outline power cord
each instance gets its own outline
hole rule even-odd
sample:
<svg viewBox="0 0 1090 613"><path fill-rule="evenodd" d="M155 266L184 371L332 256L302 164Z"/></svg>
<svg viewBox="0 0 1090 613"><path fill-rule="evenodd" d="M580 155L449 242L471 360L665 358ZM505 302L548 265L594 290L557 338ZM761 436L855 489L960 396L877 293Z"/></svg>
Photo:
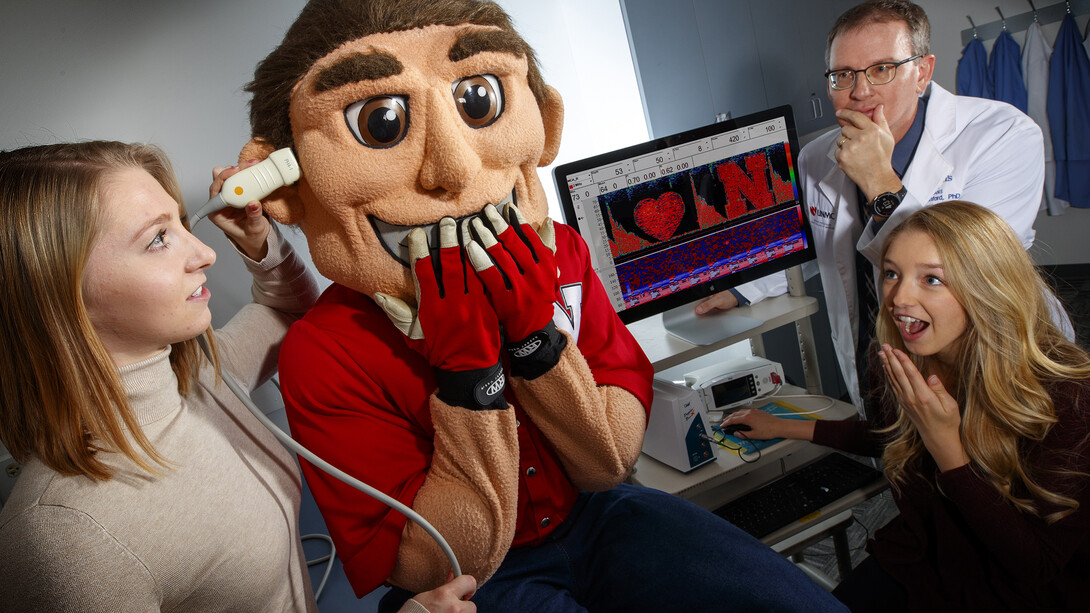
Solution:
<svg viewBox="0 0 1090 613"><path fill-rule="evenodd" d="M314 533L301 536L301 541L305 541L313 539L325 541L330 546L330 553L319 558L306 560L307 568L324 562L328 562L319 584L314 591L315 601L319 602L329 577L333 568L336 557L336 548L330 536L320 533ZM275 375L270 380L279 392L281 388L279 382Z"/></svg>
<svg viewBox="0 0 1090 613"><path fill-rule="evenodd" d="M314 592L315 599L316 603L320 598L333 568L336 555L336 548L331 538L325 534L316 533L306 535L301 537L301 541L305 541L309 539L317 539L325 541L330 545L330 553L325 556L311 560L305 561L308 567L325 562L328 562L320 583Z"/></svg>
<svg viewBox="0 0 1090 613"><path fill-rule="evenodd" d="M723 438L701 434L700 437L724 449L737 453L739 458L745 463L753 463L758 461L761 456L761 448L753 444L753 451L747 451L745 445L734 446L727 444L726 434L717 426L712 426L713 434ZM743 433L739 432L733 435L744 441L750 440ZM745 455L756 453L756 457L752 459L746 459Z"/></svg>
<svg viewBox="0 0 1090 613"><path fill-rule="evenodd" d="M795 399L825 399L829 402L824 406L818 409L807 411L792 411L792 415L811 415L823 412L835 406L836 400L830 397L812 394L801 394L799 395L785 395L779 396L775 399L797 398Z"/></svg>
<svg viewBox="0 0 1090 613"><path fill-rule="evenodd" d="M742 445L737 446L727 445L727 435L721 430L721 424L726 416L726 410L719 409L715 411L722 414L720 420L711 422L711 430L715 436L700 435L701 437L715 444L720 447L736 453L744 463L753 463L759 461L761 456L761 448L754 444L753 451L747 451L744 442L751 441L744 431L736 431L733 436L742 441ZM797 395L787 395L775 396L776 400L792 398L797 399L813 399L826 398L829 402L821 408L809 411L792 411L790 415L814 415L825 411L835 406L835 399L812 394L801 394ZM749 403L751 407L754 401L770 398L782 388L782 384L778 384L772 391L755 398ZM755 453L757 457L747 460L746 456Z"/></svg>
<svg viewBox="0 0 1090 613"><path fill-rule="evenodd" d="M865 538L862 545L851 549L852 552L864 550L871 537L870 531L866 524L857 517L853 509L852 516L852 523L859 525L865 531Z"/></svg>
<svg viewBox="0 0 1090 613"><path fill-rule="evenodd" d="M236 396L267 429L287 447L321 470L375 499L400 512L416 523L435 540L450 563L454 577L462 574L453 550L439 532L423 517L399 501L347 474L328 463L301 445L284 432L274 423L253 403L248 394L228 373L221 370L219 374L228 387ZM211 362L211 351L203 334L196 338Z"/></svg>
<svg viewBox="0 0 1090 613"><path fill-rule="evenodd" d="M836 400L832 398L821 395L811 394L805 394L783 395L773 397L778 390L782 388L782 384L779 384L774 390L765 394L753 398L744 406L747 408L752 408L754 403L760 400L771 399L775 400L786 399L823 399L827 400L827 404L818 409L807 411L791 411L791 415L813 415L824 412L835 406ZM725 419L728 412L734 412L734 408L728 409L707 409L708 414L716 413L720 414L719 420L713 420L713 426L721 422Z"/></svg>

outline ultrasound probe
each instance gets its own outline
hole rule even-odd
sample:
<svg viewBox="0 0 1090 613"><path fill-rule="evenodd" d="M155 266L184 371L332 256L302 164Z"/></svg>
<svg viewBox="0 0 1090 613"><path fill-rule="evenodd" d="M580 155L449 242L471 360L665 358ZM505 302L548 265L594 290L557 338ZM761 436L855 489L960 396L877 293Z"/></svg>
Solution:
<svg viewBox="0 0 1090 613"><path fill-rule="evenodd" d="M300 167L290 148L284 148L271 153L268 158L253 166L244 169L226 179L220 193L213 197L190 217L190 228L195 227L198 222L208 215L229 206L243 209L249 202L261 200L280 187L295 183L301 176Z"/></svg>

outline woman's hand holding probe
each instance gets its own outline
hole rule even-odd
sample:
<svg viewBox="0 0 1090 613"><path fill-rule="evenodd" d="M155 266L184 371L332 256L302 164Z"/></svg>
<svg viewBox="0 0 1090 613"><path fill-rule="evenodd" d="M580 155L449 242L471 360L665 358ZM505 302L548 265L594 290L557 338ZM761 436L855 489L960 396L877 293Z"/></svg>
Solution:
<svg viewBox="0 0 1090 613"><path fill-rule="evenodd" d="M267 254L267 237L271 227L269 220L264 216L261 203L254 200L241 209L229 206L209 215L209 219L217 226L252 260L261 261ZM219 167L213 168L213 180L209 188L210 198L219 193L226 179L247 167L256 164L259 160L251 160L239 166Z"/></svg>

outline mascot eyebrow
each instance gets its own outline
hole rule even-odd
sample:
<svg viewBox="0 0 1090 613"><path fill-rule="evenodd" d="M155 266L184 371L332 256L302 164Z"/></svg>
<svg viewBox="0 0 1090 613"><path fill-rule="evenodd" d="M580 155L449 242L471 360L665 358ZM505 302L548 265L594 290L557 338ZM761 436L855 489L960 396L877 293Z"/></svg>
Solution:
<svg viewBox="0 0 1090 613"><path fill-rule="evenodd" d="M315 91L323 92L356 82L374 80L396 75L402 72L403 66L397 58L384 52L354 53L338 61L320 72L315 81ZM467 32L459 36L447 55L452 62L457 62L478 54L486 52L508 53L518 57L525 57L527 44L517 35L512 32L497 30Z"/></svg>
<svg viewBox="0 0 1090 613"><path fill-rule="evenodd" d="M487 52L495 52L508 53L520 57L526 57L528 49L528 44L514 32L503 30L469 31L459 36L449 51L448 56L452 62L457 62L477 54Z"/></svg>
<svg viewBox="0 0 1090 613"><path fill-rule="evenodd" d="M317 92L322 92L334 89L344 85L361 81L374 80L396 75L402 73L403 65L396 57L382 52L367 53L354 53L338 61L328 68L321 71L316 78L314 87Z"/></svg>

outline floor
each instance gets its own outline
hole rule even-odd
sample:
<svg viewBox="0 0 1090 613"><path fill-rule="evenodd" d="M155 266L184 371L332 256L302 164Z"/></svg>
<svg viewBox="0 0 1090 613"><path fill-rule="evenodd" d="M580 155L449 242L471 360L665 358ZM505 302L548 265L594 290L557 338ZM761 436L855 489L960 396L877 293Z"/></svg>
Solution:
<svg viewBox="0 0 1090 613"><path fill-rule="evenodd" d="M1082 346L1090 349L1090 263L1049 267L1043 271L1068 311L1075 326L1077 339ZM869 537L897 512L890 494L886 492L858 506L853 510L854 522L848 529L853 567L867 556L864 547ZM387 588L381 588L361 599L355 597L344 573L340 559L336 559L328 580L318 602L320 613L335 613L346 611L369 613L377 611L377 603ZM812 546L803 553L807 562L835 581L838 577L834 550L831 537ZM304 482L304 493L300 519L301 531L304 535L314 533L327 534L327 530L308 488ZM303 546L312 560L328 554L328 546L324 541L306 541ZM323 563L310 568L312 585L317 589L327 565ZM274 420L283 423L283 410L270 415Z"/></svg>
<svg viewBox="0 0 1090 613"><path fill-rule="evenodd" d="M866 543L876 530L881 527L896 515L897 510L888 489L882 493L853 508L853 522L847 529L847 534L853 568L869 555L865 550ZM810 566L815 567L834 583L842 579L839 575L833 541L830 536L803 551L803 558Z"/></svg>

